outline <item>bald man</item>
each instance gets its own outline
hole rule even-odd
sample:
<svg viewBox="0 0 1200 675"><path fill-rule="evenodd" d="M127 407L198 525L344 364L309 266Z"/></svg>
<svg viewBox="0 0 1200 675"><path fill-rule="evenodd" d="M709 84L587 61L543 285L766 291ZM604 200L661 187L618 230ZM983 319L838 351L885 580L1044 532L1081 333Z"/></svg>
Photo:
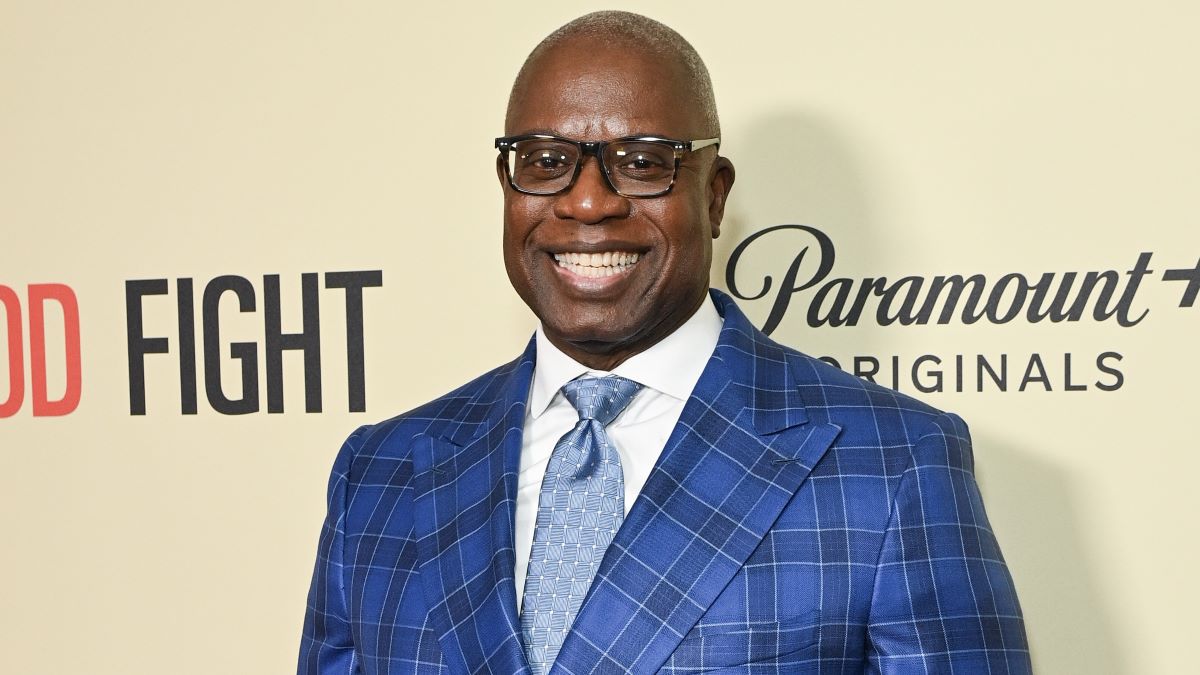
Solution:
<svg viewBox="0 0 1200 675"><path fill-rule="evenodd" d="M605 12L581 16L537 45L514 82L495 166L504 197L503 255L510 281L540 322L523 355L423 407L352 433L335 461L300 655L300 673L1028 673L1030 666L1020 608L973 477L969 436L961 420L777 344L755 329L727 296L708 288L712 252L735 176L733 164L719 153L720 127L707 70L691 45L669 28L636 14Z"/></svg>

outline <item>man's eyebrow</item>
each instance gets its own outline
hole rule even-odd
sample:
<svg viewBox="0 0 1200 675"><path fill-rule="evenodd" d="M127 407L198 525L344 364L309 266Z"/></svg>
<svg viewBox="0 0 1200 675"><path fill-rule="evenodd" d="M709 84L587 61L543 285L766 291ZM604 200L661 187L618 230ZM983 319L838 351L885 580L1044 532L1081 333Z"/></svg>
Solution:
<svg viewBox="0 0 1200 675"><path fill-rule="evenodd" d="M539 128L526 129L510 135L515 136L534 134L557 136L565 138L562 134L554 130L539 127Z"/></svg>
<svg viewBox="0 0 1200 675"><path fill-rule="evenodd" d="M539 127L520 131L521 132L508 135L515 136L534 134L548 135L571 140L590 142L613 140L620 138L637 138L641 137L654 138L675 138L674 136L652 131L637 131L617 137L596 139L577 139L556 130Z"/></svg>

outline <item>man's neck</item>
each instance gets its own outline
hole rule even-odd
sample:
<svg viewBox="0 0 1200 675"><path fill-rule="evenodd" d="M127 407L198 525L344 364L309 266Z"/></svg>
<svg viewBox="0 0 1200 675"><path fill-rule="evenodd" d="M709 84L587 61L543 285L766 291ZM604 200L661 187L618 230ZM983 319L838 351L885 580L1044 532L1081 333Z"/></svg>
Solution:
<svg viewBox="0 0 1200 675"><path fill-rule="evenodd" d="M676 330L647 349L631 356L611 370L595 368L579 362L550 342L542 327L537 332L537 358L529 402L531 412L536 417L544 411L560 388L568 381L588 372L595 374L611 373L636 381L645 386L683 401L688 397L707 364L720 338L723 320L714 302L707 298L695 313Z"/></svg>

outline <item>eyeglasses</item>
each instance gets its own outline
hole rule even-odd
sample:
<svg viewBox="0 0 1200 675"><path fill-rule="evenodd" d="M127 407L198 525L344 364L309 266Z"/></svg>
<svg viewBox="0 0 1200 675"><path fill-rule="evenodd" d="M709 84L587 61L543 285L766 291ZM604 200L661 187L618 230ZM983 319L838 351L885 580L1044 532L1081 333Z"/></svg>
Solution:
<svg viewBox="0 0 1200 675"><path fill-rule="evenodd" d="M583 161L589 155L596 157L608 186L620 196L635 198L657 197L669 193L674 183L682 156L709 146L719 145L719 138L685 141L643 136L595 142L575 141L542 133L496 138L495 146L505 160L504 167L510 186L518 192L534 195L555 195L569 190L579 175Z"/></svg>

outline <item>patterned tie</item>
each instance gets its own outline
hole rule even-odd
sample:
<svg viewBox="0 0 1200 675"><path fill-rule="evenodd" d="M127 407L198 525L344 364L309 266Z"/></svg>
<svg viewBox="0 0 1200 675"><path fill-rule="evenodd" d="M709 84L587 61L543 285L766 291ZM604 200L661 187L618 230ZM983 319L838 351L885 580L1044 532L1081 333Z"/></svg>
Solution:
<svg viewBox="0 0 1200 675"><path fill-rule="evenodd" d="M520 619L528 663L535 675L543 675L550 669L581 605L606 550L624 519L624 483L619 456L604 429L629 403L642 385L611 374L604 378L584 377L569 382L561 390L579 414L579 422L556 443L542 483Z"/></svg>

